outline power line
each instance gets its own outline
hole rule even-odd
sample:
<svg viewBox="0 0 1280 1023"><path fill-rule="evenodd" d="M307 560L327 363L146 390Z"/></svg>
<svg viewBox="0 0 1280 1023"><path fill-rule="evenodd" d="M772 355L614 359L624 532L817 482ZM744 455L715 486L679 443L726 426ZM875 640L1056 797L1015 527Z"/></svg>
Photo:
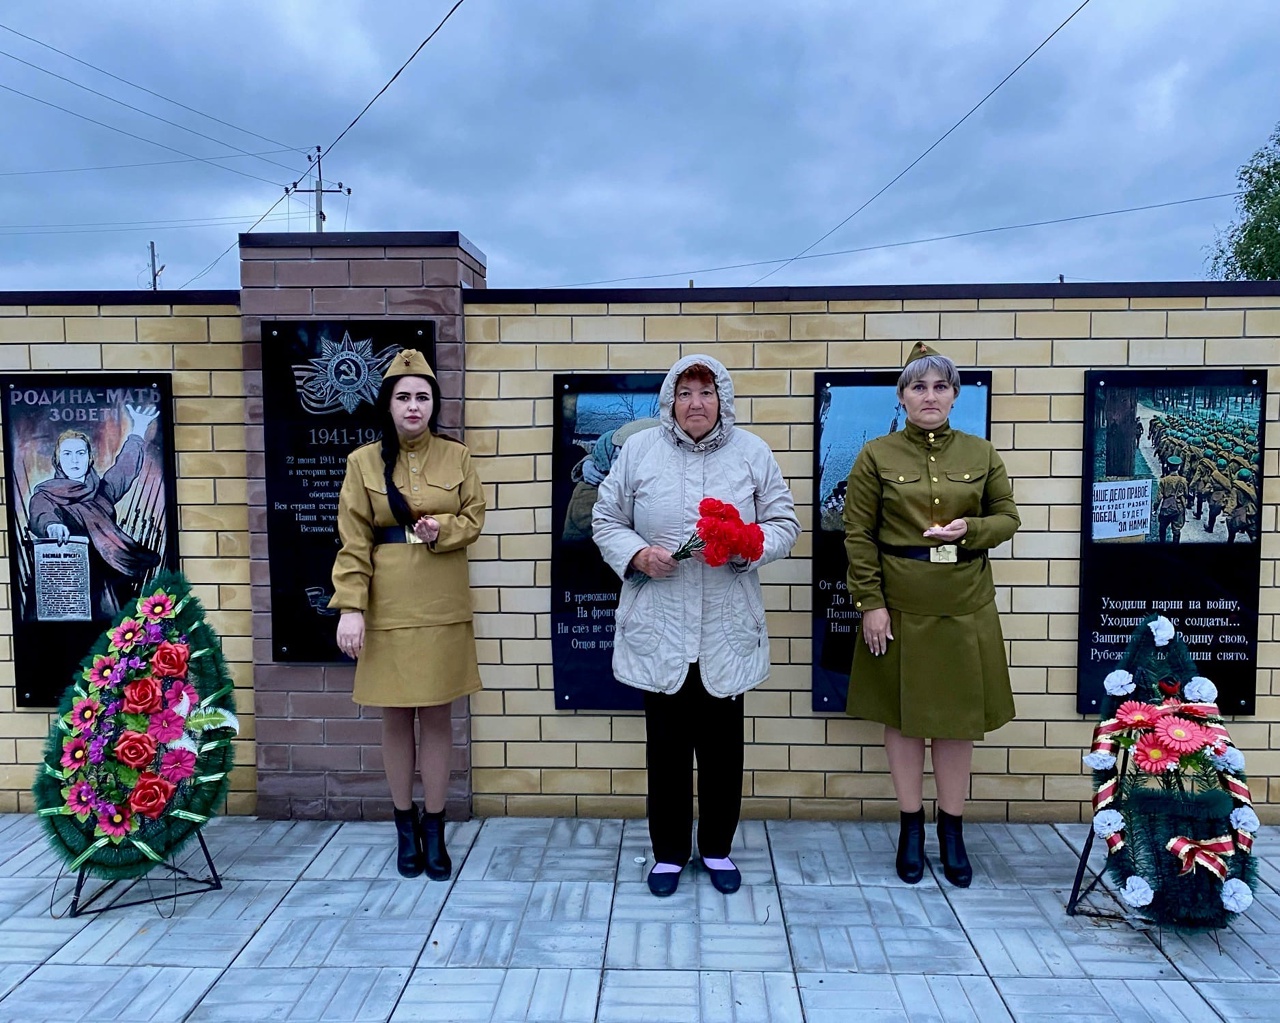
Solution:
<svg viewBox="0 0 1280 1023"><path fill-rule="evenodd" d="M254 214L236 218L213 218L206 220L194 220L187 222L160 222L95 226L90 225L58 227L40 230L12 230L0 229L0 238L30 236L49 236L79 234L108 234L138 232L180 230L232 226L236 224L255 222ZM268 219L279 220L285 219L286 214L277 214ZM254 224L262 222L260 217Z"/></svg>
<svg viewBox="0 0 1280 1023"><path fill-rule="evenodd" d="M0 89L7 91L118 133L147 143L241 176L279 186L279 183L250 173L216 163L211 159L197 156L160 142L138 135L37 97L0 83Z"/></svg>
<svg viewBox="0 0 1280 1023"><path fill-rule="evenodd" d="M107 170L176 165L193 162L205 162L243 158L238 154L230 154L225 156L217 156L206 158L193 157L175 160L142 162L135 163L81 167L40 169L21 171L0 171L0 177L13 176L26 176L100 171ZM250 156L263 156L296 151L292 149L278 149L256 153L244 154Z"/></svg>
<svg viewBox="0 0 1280 1023"><path fill-rule="evenodd" d="M784 264L800 260L810 260L938 242L1001 232L1053 225L1190 204L1224 198L1236 198L1241 192L1229 192L1100 212L967 231L903 241L878 244L771 260L763 260L659 274L653 274L554 286L554 288L580 288L637 281L654 280L778 264Z"/></svg>
<svg viewBox="0 0 1280 1023"><path fill-rule="evenodd" d="M291 147L282 142L261 135L186 105L169 97L123 78L87 62L52 45L18 31L6 25L0 24L0 28L28 41L36 44L117 81L186 110L235 130L281 147L289 151L296 151L296 147Z"/></svg>
<svg viewBox="0 0 1280 1023"><path fill-rule="evenodd" d="M244 156L255 155L248 151L217 138L163 117L75 81L3 50L0 50L0 55L68 84L72 86L178 129L233 150ZM266 162L295 174L295 168L276 161L260 157Z"/></svg>
<svg viewBox="0 0 1280 1023"><path fill-rule="evenodd" d="M177 290L181 290L210 272L224 256L237 246L238 238L198 273L179 286ZM290 196L290 189L286 187L284 191L258 220L251 225L245 233L249 233L261 223L268 218L279 204Z"/></svg>
<svg viewBox="0 0 1280 1023"><path fill-rule="evenodd" d="M71 229L105 227L126 227L158 225L172 225L213 223L221 221L234 223L254 220L258 214L246 214L242 215L213 215L201 217L131 221L40 224L0 224L0 232L13 231Z"/></svg>
<svg viewBox="0 0 1280 1023"><path fill-rule="evenodd" d="M945 132L883 187L832 228L794 256L755 280L752 285L758 284L805 254L836 232L887 191L955 131L1023 67L1067 25L1091 0L1084 0L1067 18L992 89Z"/></svg>

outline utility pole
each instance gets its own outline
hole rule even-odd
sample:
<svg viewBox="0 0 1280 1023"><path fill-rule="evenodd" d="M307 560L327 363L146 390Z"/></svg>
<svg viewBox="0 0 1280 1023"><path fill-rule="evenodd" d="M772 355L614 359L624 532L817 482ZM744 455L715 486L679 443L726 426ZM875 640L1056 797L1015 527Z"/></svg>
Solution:
<svg viewBox="0 0 1280 1023"><path fill-rule="evenodd" d="M350 195L352 189L344 187L343 183L339 181L336 188L325 189L323 185L321 158L322 151L321 147L317 145L315 158L309 156L309 160L314 159L316 167L315 204L315 230L318 234L323 232L326 217L323 211L323 196L325 192Z"/></svg>
<svg viewBox="0 0 1280 1023"><path fill-rule="evenodd" d="M155 243L149 241L150 258L151 290L155 291L158 290L158 280L165 267L163 264L157 269L157 261Z"/></svg>

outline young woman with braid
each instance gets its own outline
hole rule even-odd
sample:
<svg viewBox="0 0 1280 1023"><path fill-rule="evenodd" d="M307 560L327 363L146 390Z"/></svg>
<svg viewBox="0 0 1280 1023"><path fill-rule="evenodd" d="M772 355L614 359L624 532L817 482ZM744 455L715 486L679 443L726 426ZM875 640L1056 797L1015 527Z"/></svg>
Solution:
<svg viewBox="0 0 1280 1023"><path fill-rule="evenodd" d="M342 610L336 636L341 651L357 660L353 698L357 704L381 708L383 762L393 801L398 844L397 868L403 876L447 880L452 868L444 841L444 812L452 745L450 704L481 688L476 656L466 548L478 538L486 514L482 490L465 445L435 434L440 403L438 386L430 366L419 351L400 352L385 374L377 400L383 438L351 453L339 500L338 525L342 546L334 564L331 607ZM412 798L416 759L423 786L425 813L420 817Z"/></svg>

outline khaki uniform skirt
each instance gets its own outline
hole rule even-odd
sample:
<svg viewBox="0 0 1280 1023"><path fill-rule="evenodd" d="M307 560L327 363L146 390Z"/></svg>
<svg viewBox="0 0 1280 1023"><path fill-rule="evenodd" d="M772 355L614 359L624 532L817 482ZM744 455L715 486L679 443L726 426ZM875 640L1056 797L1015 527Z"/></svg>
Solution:
<svg viewBox="0 0 1280 1023"><path fill-rule="evenodd" d="M363 651L357 661L353 697L357 704L380 707L414 707L446 704L481 689L473 624L470 620L451 624L385 629L366 629Z"/></svg>

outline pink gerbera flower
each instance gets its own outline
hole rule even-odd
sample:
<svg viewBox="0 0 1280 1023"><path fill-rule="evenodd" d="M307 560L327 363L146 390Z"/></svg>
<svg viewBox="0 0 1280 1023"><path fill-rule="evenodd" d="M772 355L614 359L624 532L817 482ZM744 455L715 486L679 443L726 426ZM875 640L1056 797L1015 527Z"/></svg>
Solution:
<svg viewBox="0 0 1280 1023"><path fill-rule="evenodd" d="M168 743L181 737L184 731L184 719L172 709L166 708L151 715L146 732L159 743Z"/></svg>
<svg viewBox="0 0 1280 1023"><path fill-rule="evenodd" d="M72 726L75 731L81 732L91 729L101 713L101 703L93 697L88 697L74 703L72 711Z"/></svg>
<svg viewBox="0 0 1280 1023"><path fill-rule="evenodd" d="M131 618L125 618L111 633L111 643L113 647L123 652L127 652L133 649L143 636L144 630L143 623Z"/></svg>
<svg viewBox="0 0 1280 1023"><path fill-rule="evenodd" d="M1178 761L1177 756L1165 748L1153 733L1146 733L1133 746L1135 761L1139 768L1150 773L1157 774L1176 768Z"/></svg>
<svg viewBox="0 0 1280 1023"><path fill-rule="evenodd" d="M1205 745L1208 738L1200 725L1176 715L1169 714L1161 718L1154 726L1154 737L1165 750L1175 753L1188 753L1197 751Z"/></svg>
<svg viewBox="0 0 1280 1023"><path fill-rule="evenodd" d="M131 828L130 814L127 808L117 806L113 804L106 804L100 807L97 828L106 836L115 838L122 837L128 834Z"/></svg>
<svg viewBox="0 0 1280 1023"><path fill-rule="evenodd" d="M140 599L138 603L138 613L143 616L145 620L151 623L157 623L164 619L171 618L175 615L175 608L171 597L162 590L157 590L154 594Z"/></svg>
<svg viewBox="0 0 1280 1023"><path fill-rule="evenodd" d="M194 772L197 758L195 753L188 749L181 747L176 747L168 750L162 755L159 773L162 778L175 784L191 776Z"/></svg>
<svg viewBox="0 0 1280 1023"><path fill-rule="evenodd" d="M184 717L192 711L198 705L200 698L197 689L184 679L173 680L165 692L165 704ZM182 702L185 696L186 702L184 710Z"/></svg>
<svg viewBox="0 0 1280 1023"><path fill-rule="evenodd" d="M1148 728L1153 727L1157 719L1161 717L1165 712L1161 707L1137 701L1127 701L1119 706L1116 712L1116 716L1120 723L1130 728Z"/></svg>
<svg viewBox="0 0 1280 1023"><path fill-rule="evenodd" d="M85 676L91 685L98 687L110 687L115 685L118 680L118 659L108 654L95 656L91 667L86 671Z"/></svg>
<svg viewBox="0 0 1280 1023"><path fill-rule="evenodd" d="M88 781L80 781L71 786L65 804L71 809L73 813L82 818L92 812L95 796L94 788Z"/></svg>
<svg viewBox="0 0 1280 1023"><path fill-rule="evenodd" d="M69 738L64 742L60 761L63 767L72 770L82 769L88 761L88 745L82 737L74 736Z"/></svg>

